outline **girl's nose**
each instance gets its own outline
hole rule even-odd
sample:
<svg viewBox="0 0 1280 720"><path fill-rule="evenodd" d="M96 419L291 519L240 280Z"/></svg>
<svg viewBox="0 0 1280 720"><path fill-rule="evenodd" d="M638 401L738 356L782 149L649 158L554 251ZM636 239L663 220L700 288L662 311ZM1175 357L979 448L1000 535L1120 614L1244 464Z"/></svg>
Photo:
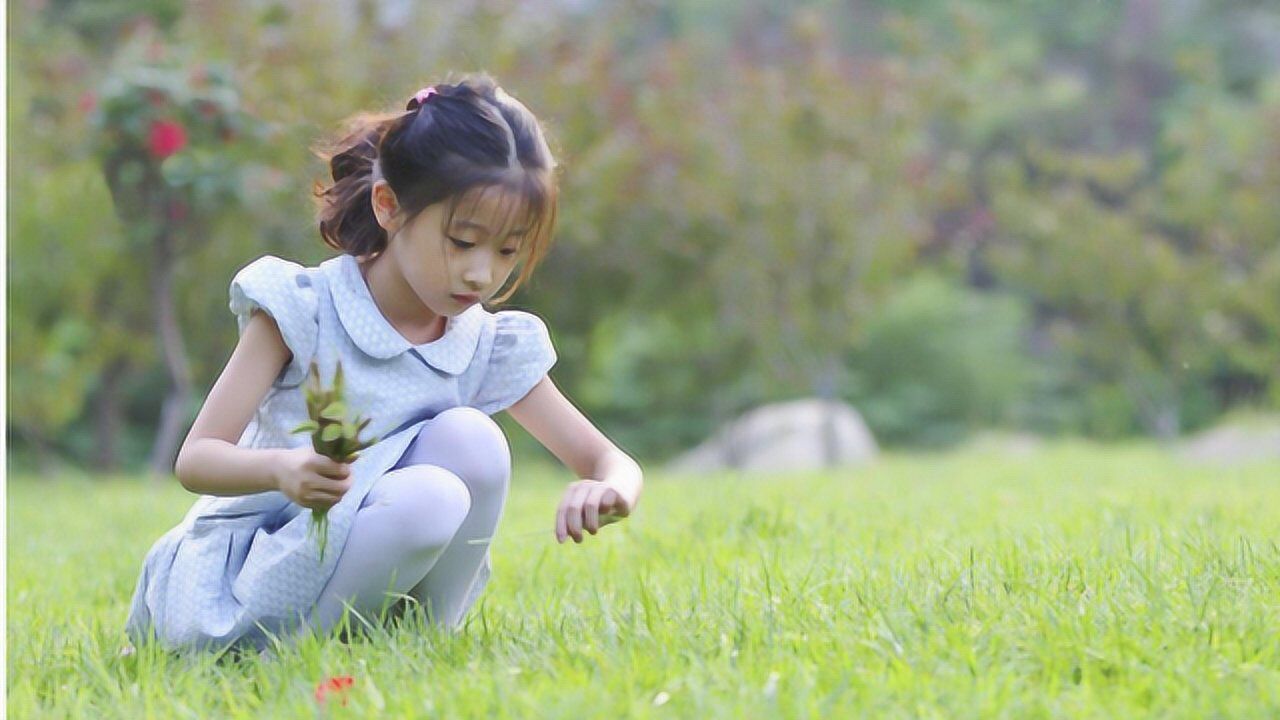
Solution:
<svg viewBox="0 0 1280 720"><path fill-rule="evenodd" d="M477 263L469 268L464 274L464 282L478 289L481 289L488 286L491 281L491 273L488 263Z"/></svg>

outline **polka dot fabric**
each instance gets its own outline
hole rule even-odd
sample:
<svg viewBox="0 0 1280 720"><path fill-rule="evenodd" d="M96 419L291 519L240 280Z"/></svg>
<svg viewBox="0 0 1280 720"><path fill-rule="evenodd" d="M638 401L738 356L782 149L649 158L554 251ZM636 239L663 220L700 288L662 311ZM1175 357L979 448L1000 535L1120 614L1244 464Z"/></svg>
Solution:
<svg viewBox="0 0 1280 720"><path fill-rule="evenodd" d="M253 310L261 308L273 317L293 357L279 381L288 384L296 384L303 379L315 350L317 338L317 298L309 277L302 265L271 256L265 256L251 263L236 274L230 286L230 310L236 317L239 333L243 334Z"/></svg>
<svg viewBox="0 0 1280 720"><path fill-rule="evenodd" d="M486 375L471 403L475 407L490 415L504 410L526 395L532 388L550 369L557 359L545 323L536 316L522 311L503 311L496 314L496 332L494 344Z"/></svg>
<svg viewBox="0 0 1280 720"><path fill-rule="evenodd" d="M547 328L539 316L520 311L490 312L478 304L449 319L441 338L415 346L392 327L378 309L354 257L343 254L309 268L271 255L257 259L236 273L230 285L230 308L242 333L254 307L272 315L294 356L270 389L237 444L247 448L284 448L310 445L307 436L289 432L307 417L301 384L313 358L328 383L339 360L343 365L349 409L372 419L365 436L378 438L352 465L353 486L329 512L329 544L322 562L314 538L308 538L310 513L276 490L240 496L200 496L180 523L159 538L145 556L124 627L134 643L153 640L172 650L219 649L229 645L267 646L270 637L294 629L320 595L334 569L362 499L380 476L395 466L425 421L454 406L469 405L491 415L505 409L525 395L557 360ZM487 555L468 602L475 602L492 573Z"/></svg>

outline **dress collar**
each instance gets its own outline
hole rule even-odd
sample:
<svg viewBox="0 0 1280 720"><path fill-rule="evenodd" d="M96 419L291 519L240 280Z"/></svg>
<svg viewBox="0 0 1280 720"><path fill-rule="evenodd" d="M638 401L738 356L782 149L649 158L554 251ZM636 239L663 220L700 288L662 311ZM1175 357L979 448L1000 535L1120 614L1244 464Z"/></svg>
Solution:
<svg viewBox="0 0 1280 720"><path fill-rule="evenodd" d="M477 303L458 315L448 318L444 333L435 341L415 346L392 326L378 308L354 256L344 253L320 263L329 281L337 313L348 334L362 351L375 358L389 359L412 349L429 365L447 374L456 375L466 370L474 357L486 311Z"/></svg>

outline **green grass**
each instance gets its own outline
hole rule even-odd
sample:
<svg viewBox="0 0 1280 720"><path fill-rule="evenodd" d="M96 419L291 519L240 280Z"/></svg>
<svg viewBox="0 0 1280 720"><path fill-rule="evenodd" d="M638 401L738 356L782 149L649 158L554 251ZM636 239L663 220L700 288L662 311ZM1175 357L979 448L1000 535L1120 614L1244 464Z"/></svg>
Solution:
<svg viewBox="0 0 1280 720"><path fill-rule="evenodd" d="M148 652L118 659L129 598L144 553L157 536L180 520L193 498L175 483L154 490L135 480L38 482L18 477L9 481L8 698L10 717L315 717L313 688L326 675L354 675L348 707L333 706L331 717L855 717L1273 717L1280 713L1280 467L1256 465L1220 471L1186 466L1150 447L1060 444L1023 459L970 452L890 457L860 470L766 478L649 476L638 514L579 545L554 543L551 521L567 474L518 463L512 494L494 549L494 577L463 632L452 635L416 624L350 642L305 642L283 657L219 662Z"/></svg>

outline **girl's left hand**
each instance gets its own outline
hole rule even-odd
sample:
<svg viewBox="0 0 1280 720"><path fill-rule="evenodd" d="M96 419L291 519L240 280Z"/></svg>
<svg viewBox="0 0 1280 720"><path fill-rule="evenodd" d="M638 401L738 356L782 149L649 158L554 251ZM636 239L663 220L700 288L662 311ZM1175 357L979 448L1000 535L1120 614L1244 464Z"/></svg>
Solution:
<svg viewBox="0 0 1280 720"><path fill-rule="evenodd" d="M631 514L632 506L623 495L606 482L592 479L583 479L572 483L567 487L563 498L557 510L555 537L562 544L569 535L579 544L584 540L583 529L595 535L602 526L617 522Z"/></svg>

